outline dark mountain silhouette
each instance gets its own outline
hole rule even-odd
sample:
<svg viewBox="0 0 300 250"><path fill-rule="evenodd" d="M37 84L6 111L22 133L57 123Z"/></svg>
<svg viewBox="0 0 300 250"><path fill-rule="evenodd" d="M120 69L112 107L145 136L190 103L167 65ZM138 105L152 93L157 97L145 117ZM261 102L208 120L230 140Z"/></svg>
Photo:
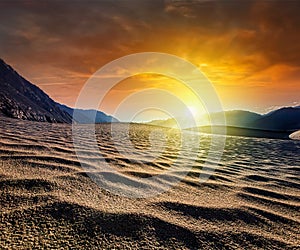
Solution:
<svg viewBox="0 0 300 250"><path fill-rule="evenodd" d="M74 109L60 104L51 99L48 95L39 88L22 77L10 66L0 59L0 114L8 117L26 120L56 123L72 123ZM76 113L77 117L76 122L81 123L95 123L118 122L118 120L111 116L107 116L104 112L93 110L82 110L78 109ZM96 120L92 119L96 117Z"/></svg>
<svg viewBox="0 0 300 250"><path fill-rule="evenodd" d="M71 123L72 119L69 114L61 110L58 104L39 88L28 81L21 76L10 66L0 59L0 113L5 116L13 118L35 121L58 123Z"/></svg>
<svg viewBox="0 0 300 250"><path fill-rule="evenodd" d="M225 114L227 122L226 126L227 134L230 135L240 136L257 137L276 138L283 139L287 139L291 138L290 134L300 129L300 107L285 107L277 110L272 111L266 114L262 115L246 111L226 111ZM195 129L203 132L210 133L212 129L207 126L201 126ZM218 124L215 124L217 128L213 130L218 134ZM212 116L218 116L218 114L212 114Z"/></svg>
<svg viewBox="0 0 300 250"><path fill-rule="evenodd" d="M215 125L222 125L223 118L222 120L223 115L225 115L226 120L226 124L227 126L244 127L251 127L251 124L262 117L262 115L253 112L241 110L232 110L230 111L226 111L223 113L219 112L211 114L210 116Z"/></svg>
<svg viewBox="0 0 300 250"><path fill-rule="evenodd" d="M201 117L200 122L202 126L206 126L210 124L210 120L213 120L214 124L220 126L218 125L222 125L224 114L226 118L226 122L227 126L240 127L249 127L255 121L262 117L262 115L248 111L238 110L234 110L232 111L225 111L224 113L220 112L213 113L209 115L205 115ZM181 122L181 124L184 124L184 128L189 128L192 126L191 125L188 118L183 117L181 118L173 118L162 120L155 120L148 122L148 124L161 126L168 127L176 127L176 120Z"/></svg>
<svg viewBox="0 0 300 250"><path fill-rule="evenodd" d="M68 113L68 114L72 116L75 121L82 124L99 123L106 123L115 122L119 122L117 119L104 113L100 111L95 110L74 109L66 106L64 105L60 105L61 109ZM73 115L74 110L76 110L76 114L74 118Z"/></svg>
<svg viewBox="0 0 300 250"><path fill-rule="evenodd" d="M181 128L183 129L191 127L193 123L188 119L179 117L175 118L163 119L153 120L149 122L146 122L146 124L159 126L173 128L177 128L181 126L182 126Z"/></svg>
<svg viewBox="0 0 300 250"><path fill-rule="evenodd" d="M262 116L251 123L250 125L255 128L265 129L279 131L293 131L299 129L300 129L300 108L298 107L285 107L268 113Z"/></svg>
<svg viewBox="0 0 300 250"><path fill-rule="evenodd" d="M275 131L294 131L300 129L300 107L286 107L275 110L263 115L248 111L239 110L227 111L224 112L226 119L226 125L232 127L256 129ZM156 120L149 122L149 124L170 127L177 123L173 118L165 120ZM217 126L222 125L222 113L220 112L210 114L212 119ZM203 116L203 120L207 122L208 120L208 116ZM203 124L204 126L209 124Z"/></svg>
<svg viewBox="0 0 300 250"><path fill-rule="evenodd" d="M252 112L240 110L225 111L226 122L227 126L256 129L275 131L292 131L296 130L300 128L300 107L284 107L277 110L275 110L263 115ZM216 123L215 125L220 125L220 123L218 124L218 119L221 113L215 113L211 115Z"/></svg>
<svg viewBox="0 0 300 250"><path fill-rule="evenodd" d="M218 133L218 130L223 131L222 117L225 115L226 119L226 126L227 134L230 135L258 137L277 138L288 139L290 134L300 129L300 107L285 107L273 111L263 115L252 112L240 110L226 111L223 113L219 112L211 114L210 116L214 122L214 132ZM209 121L209 117L206 115L202 117L203 122L200 121L201 125L195 128L186 127L190 129L207 133L211 133L212 131ZM171 118L166 120L155 120L148 123L149 124L167 127L175 127L176 120Z"/></svg>

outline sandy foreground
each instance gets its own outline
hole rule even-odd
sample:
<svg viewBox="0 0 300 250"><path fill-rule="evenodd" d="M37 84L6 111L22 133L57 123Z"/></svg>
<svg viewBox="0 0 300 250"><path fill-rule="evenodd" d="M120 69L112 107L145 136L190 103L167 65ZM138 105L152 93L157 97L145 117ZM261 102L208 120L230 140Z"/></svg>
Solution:
<svg viewBox="0 0 300 250"><path fill-rule="evenodd" d="M228 137L221 163L207 182L199 184L199 176L207 155L209 136L204 136L199 156L196 161L191 162L193 167L187 177L169 191L151 198L129 198L114 194L101 187L91 180L79 162L74 151L71 125L64 125L29 122L0 118L1 125L0 130L0 249L7 249L188 249L296 249L300 244L300 141ZM134 125L130 128L131 140L137 152L128 151L125 156L121 154L119 149L126 149L124 125L118 124L112 141L109 125L97 125L97 138L102 154L117 173L121 173L142 183L150 176L161 173L168 169L176 159L180 162L187 162L191 160L184 157L186 152L179 154L180 148L178 132L165 129L167 136L167 145L163 150L150 144L158 142L163 137L152 132L154 127L143 125ZM156 151L162 151L161 155L153 161L146 163L143 159ZM85 141L85 150L89 151L89 141Z"/></svg>

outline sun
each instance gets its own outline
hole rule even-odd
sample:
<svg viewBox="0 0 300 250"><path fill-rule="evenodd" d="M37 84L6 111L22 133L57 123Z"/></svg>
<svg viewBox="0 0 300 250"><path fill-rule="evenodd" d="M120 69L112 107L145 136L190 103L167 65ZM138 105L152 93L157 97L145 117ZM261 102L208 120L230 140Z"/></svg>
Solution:
<svg viewBox="0 0 300 250"><path fill-rule="evenodd" d="M193 116L196 117L198 115L198 111L196 107L194 106L188 106L188 109Z"/></svg>

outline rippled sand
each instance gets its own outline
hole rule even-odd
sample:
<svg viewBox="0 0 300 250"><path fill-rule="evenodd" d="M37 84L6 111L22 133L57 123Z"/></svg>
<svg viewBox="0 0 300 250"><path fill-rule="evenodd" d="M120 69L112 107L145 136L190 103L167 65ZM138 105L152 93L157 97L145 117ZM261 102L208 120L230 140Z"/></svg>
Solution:
<svg viewBox="0 0 300 250"><path fill-rule="evenodd" d="M17 249L39 248L112 249L265 249L296 249L300 243L300 158L300 141L228 137L221 163L207 182L199 184L199 176L206 158L210 140L210 136L203 136L198 158L194 161L185 156L188 152L180 153L180 135L178 131L164 129L166 139L161 135L162 129L157 132L155 127L134 124L130 128L130 137L134 150L126 151L126 124L115 125L114 134L109 133L110 125L98 125L97 130L99 147L106 160L118 173L143 183L149 177L166 171L176 160L193 164L192 169L186 178L167 192L152 198L144 199L127 198L113 194L100 187L90 179L78 160L74 151L71 126L29 122L1 118L0 139L0 202L1 209L0 220L0 248ZM86 151L90 149L88 139L84 144ZM158 157L152 157L161 152ZM147 163L147 156L151 161ZM166 145L162 150L161 145Z"/></svg>

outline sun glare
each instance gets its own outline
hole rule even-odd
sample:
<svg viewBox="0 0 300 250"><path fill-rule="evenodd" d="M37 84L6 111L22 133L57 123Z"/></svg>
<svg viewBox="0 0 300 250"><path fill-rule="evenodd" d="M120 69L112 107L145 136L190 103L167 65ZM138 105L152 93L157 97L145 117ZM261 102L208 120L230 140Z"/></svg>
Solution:
<svg viewBox="0 0 300 250"><path fill-rule="evenodd" d="M198 112L197 108L193 106L188 106L188 108L192 115L195 117L197 116Z"/></svg>

